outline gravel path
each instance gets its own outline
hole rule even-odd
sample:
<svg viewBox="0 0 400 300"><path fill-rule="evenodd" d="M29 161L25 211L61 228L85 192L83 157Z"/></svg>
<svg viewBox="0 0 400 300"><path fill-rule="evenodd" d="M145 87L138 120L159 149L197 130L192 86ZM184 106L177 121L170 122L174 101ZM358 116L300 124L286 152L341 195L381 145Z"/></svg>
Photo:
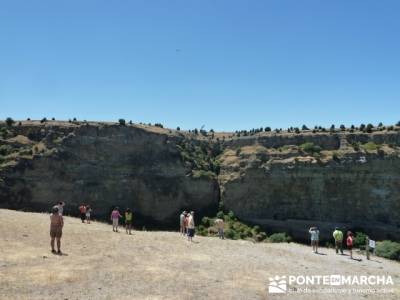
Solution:
<svg viewBox="0 0 400 300"><path fill-rule="evenodd" d="M216 238L195 237L195 243L190 243L176 232L150 232L134 231L132 236L126 235L123 228L120 233L113 233L111 227L103 223L82 224L79 219L66 217L62 243L62 248L66 255L62 256L52 255L49 250L49 214L25 213L7 210L0 210L0 299L7 299L263 299L400 299L400 263L375 257L369 262L356 253L363 261L350 260L347 256L336 255L332 249L320 249L325 255L312 254L310 247L296 244L256 244L245 241L220 240ZM278 275L334 275L391 275L394 282L394 286L386 286L394 291L388 294L377 294L357 293L350 295L330 294L308 294L304 293L275 295L268 293L269 278Z"/></svg>

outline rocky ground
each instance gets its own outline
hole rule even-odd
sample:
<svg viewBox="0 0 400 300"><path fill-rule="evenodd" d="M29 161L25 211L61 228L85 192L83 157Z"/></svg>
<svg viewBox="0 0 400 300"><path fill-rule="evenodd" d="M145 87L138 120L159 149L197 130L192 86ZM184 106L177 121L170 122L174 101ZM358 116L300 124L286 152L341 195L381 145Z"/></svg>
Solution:
<svg viewBox="0 0 400 300"><path fill-rule="evenodd" d="M50 254L49 235L49 214L25 213L0 209L0 299L276 299L400 299L400 263L375 257L368 261L359 254L354 255L362 261L350 260L348 256L336 255L332 249L321 249L322 255L313 254L309 247L297 244L256 244L245 241L220 240L216 238L195 237L195 243L190 243L176 232L150 232L136 231L130 236L125 234L123 227L120 233L114 233L109 225L102 223L82 224L79 219L66 217L62 247L65 254L61 256ZM388 274L392 276L395 285L386 287L394 290L388 294L355 293L346 296L332 293L311 295L302 293L296 294L274 295L268 293L269 278L278 275L332 275L330 274L353 275L379 275Z"/></svg>

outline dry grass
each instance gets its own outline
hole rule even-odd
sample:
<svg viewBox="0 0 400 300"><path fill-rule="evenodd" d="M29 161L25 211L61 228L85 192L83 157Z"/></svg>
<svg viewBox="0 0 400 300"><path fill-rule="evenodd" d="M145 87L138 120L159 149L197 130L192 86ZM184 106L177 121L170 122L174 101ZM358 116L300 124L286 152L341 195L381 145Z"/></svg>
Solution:
<svg viewBox="0 0 400 300"><path fill-rule="evenodd" d="M62 241L66 256L58 256L50 254L48 233L49 219L48 214L24 213L0 209L0 299L268 299L267 288L268 278L275 275L332 274L354 275L377 274L391 274L395 282L396 294L382 295L352 295L349 299L399 299L400 264L380 258L372 261L350 261L347 256L336 256L332 250L322 249L327 256L314 255L308 247L295 244L255 244L244 241L220 240L216 238L195 237L196 243L190 243L177 233L171 232L148 232L134 231L133 236L126 235L122 228L121 233L113 233L110 226L102 223L82 224L78 219L66 217L64 233ZM303 294L296 299L347 299L343 295L309 295Z"/></svg>

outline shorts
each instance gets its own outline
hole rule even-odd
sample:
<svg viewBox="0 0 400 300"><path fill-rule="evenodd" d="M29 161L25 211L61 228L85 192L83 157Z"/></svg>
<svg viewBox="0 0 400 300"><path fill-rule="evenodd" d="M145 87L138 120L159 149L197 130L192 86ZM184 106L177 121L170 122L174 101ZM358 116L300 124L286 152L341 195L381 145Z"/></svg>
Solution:
<svg viewBox="0 0 400 300"><path fill-rule="evenodd" d="M62 236L62 227L50 227L50 237L53 238L61 238Z"/></svg>
<svg viewBox="0 0 400 300"><path fill-rule="evenodd" d="M90 214L87 213L86 216L86 218L90 218Z"/></svg>
<svg viewBox="0 0 400 300"><path fill-rule="evenodd" d="M81 213L81 219L82 221L86 219L86 213Z"/></svg>
<svg viewBox="0 0 400 300"><path fill-rule="evenodd" d="M188 231L188 236L190 237L194 237L195 231L195 229L193 228L189 228L187 229Z"/></svg>
<svg viewBox="0 0 400 300"><path fill-rule="evenodd" d="M125 223L125 225L132 225L132 220L126 220Z"/></svg>
<svg viewBox="0 0 400 300"><path fill-rule="evenodd" d="M117 218L113 219L112 218L113 226L113 227L117 227L119 224L119 219Z"/></svg>
<svg viewBox="0 0 400 300"><path fill-rule="evenodd" d="M319 241L320 240L311 240L311 245L317 245Z"/></svg>
<svg viewBox="0 0 400 300"><path fill-rule="evenodd" d="M348 250L352 250L353 246L354 245L347 245Z"/></svg>

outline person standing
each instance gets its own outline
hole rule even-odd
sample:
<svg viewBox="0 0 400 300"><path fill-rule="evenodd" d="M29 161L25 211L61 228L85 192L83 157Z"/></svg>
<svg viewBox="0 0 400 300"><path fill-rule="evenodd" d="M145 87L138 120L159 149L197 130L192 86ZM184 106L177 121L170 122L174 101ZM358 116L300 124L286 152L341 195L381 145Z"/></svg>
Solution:
<svg viewBox="0 0 400 300"><path fill-rule="evenodd" d="M343 232L337 227L336 227L334 232L333 233L333 237L335 241L335 246L336 254L338 254L340 249L340 251L343 256Z"/></svg>
<svg viewBox="0 0 400 300"><path fill-rule="evenodd" d="M192 242L195 232L195 228L194 213L195 212L191 211L188 218L188 241Z"/></svg>
<svg viewBox="0 0 400 300"><path fill-rule="evenodd" d="M186 212L184 219L184 235L187 235L188 233L188 227L189 215L191 214L187 213Z"/></svg>
<svg viewBox="0 0 400 300"><path fill-rule="evenodd" d="M353 233L350 231L348 231L347 234L346 244L348 249L350 253L350 258L353 259L353 255L352 251L354 239L353 237Z"/></svg>
<svg viewBox="0 0 400 300"><path fill-rule="evenodd" d="M119 217L120 218L122 217L119 211L119 208L117 207L115 207L111 214L111 218L113 226L113 230L114 232L118 232L119 221Z"/></svg>
<svg viewBox="0 0 400 300"><path fill-rule="evenodd" d="M131 235L132 224L133 218L133 214L130 208L127 208L125 212L125 221L126 233L130 235Z"/></svg>
<svg viewBox="0 0 400 300"><path fill-rule="evenodd" d="M64 224L62 215L59 214L58 207L56 206L52 208L52 213L50 216L50 231L51 243L50 241L51 247L51 251L52 253L61 255L62 254L61 249L61 243L62 231ZM57 253L54 246L55 242L56 239L57 243Z"/></svg>
<svg viewBox="0 0 400 300"><path fill-rule="evenodd" d="M186 211L183 211L180 215L180 233L183 235L185 235L185 225Z"/></svg>
<svg viewBox="0 0 400 300"><path fill-rule="evenodd" d="M80 207L79 205L80 216L82 223L84 223L86 218L86 207L84 203L82 203Z"/></svg>
<svg viewBox="0 0 400 300"><path fill-rule="evenodd" d="M87 205L86 207L86 211L85 215L86 213L86 218L87 224L90 224L92 210L90 206L91 205Z"/></svg>
<svg viewBox="0 0 400 300"><path fill-rule="evenodd" d="M218 231L218 235L220 239L224 239L224 220L220 219L222 218L217 218L214 222L214 223L216 226Z"/></svg>
<svg viewBox="0 0 400 300"><path fill-rule="evenodd" d="M314 253L318 253L319 235L319 231L317 227L311 227L309 230L310 235L311 239L311 244Z"/></svg>

